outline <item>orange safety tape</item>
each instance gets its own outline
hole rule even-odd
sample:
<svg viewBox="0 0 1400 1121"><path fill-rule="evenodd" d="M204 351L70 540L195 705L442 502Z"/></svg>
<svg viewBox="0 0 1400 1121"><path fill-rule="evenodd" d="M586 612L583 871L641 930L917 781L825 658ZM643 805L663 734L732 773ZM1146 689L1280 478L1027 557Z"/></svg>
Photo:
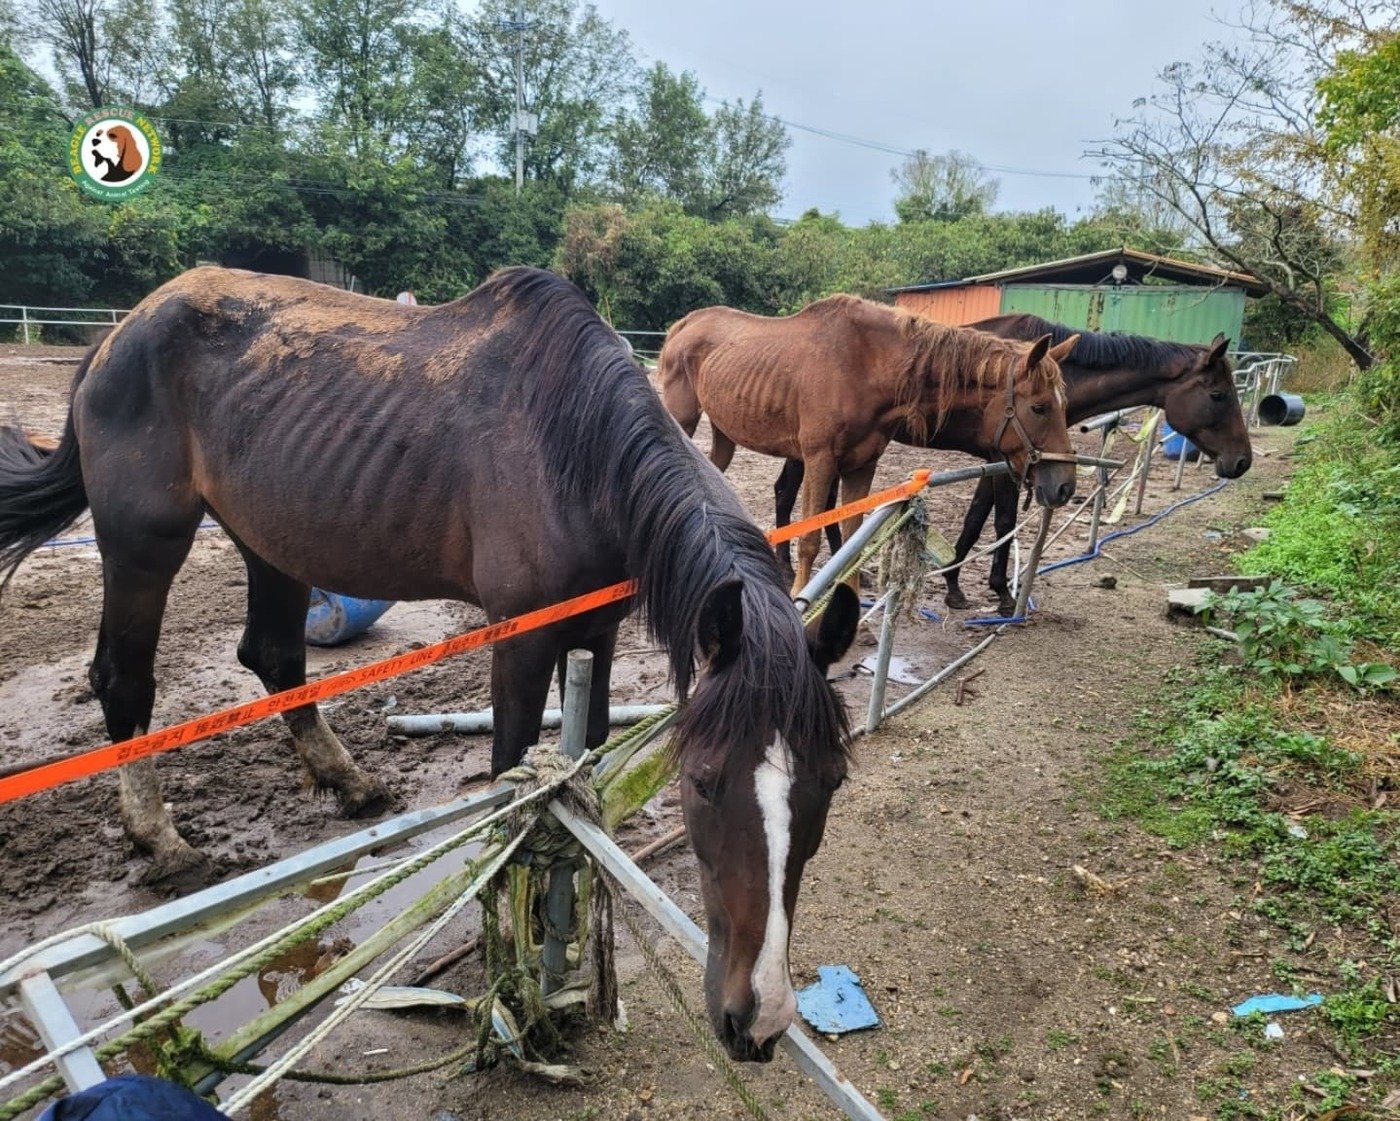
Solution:
<svg viewBox="0 0 1400 1121"><path fill-rule="evenodd" d="M446 658L495 643L631 597L637 589L636 581L630 579L402 654L114 744L110 744L0 778L0 804L12 801L159 753L169 751L255 721L322 700L438 662ZM906 499L928 485L929 471L919 471L907 482L851 504L770 533L767 538L774 544L894 501Z"/></svg>

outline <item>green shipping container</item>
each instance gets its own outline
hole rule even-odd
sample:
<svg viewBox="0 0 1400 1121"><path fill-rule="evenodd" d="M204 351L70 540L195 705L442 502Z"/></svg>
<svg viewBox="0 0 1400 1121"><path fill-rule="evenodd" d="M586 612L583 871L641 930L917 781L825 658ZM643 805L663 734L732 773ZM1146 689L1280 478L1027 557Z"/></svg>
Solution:
<svg viewBox="0 0 1400 1121"><path fill-rule="evenodd" d="M1182 343L1207 344L1222 332L1236 348L1240 345L1246 292L1236 287L1198 287L1171 285L1150 285L1113 287L1030 284L1003 286L1000 313L1027 313L1070 326L1105 332L1118 331Z"/></svg>

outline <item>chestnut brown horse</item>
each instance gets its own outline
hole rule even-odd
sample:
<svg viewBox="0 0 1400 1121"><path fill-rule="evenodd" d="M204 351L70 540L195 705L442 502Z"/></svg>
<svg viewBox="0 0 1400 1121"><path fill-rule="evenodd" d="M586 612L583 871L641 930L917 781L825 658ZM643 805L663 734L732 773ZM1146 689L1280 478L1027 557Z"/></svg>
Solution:
<svg viewBox="0 0 1400 1121"><path fill-rule="evenodd" d="M699 859L711 936L707 988L714 1027L736 1058L766 1058L793 1015L787 939L804 864L820 843L830 797L847 772L845 713L824 675L853 637L859 605L844 588L815 627L805 629L767 542L718 473L680 432L618 338L572 284L541 270L507 269L461 300L431 309L356 296L300 280L205 267L183 275L148 297L80 365L59 447L43 455L16 429L0 429L0 573L10 574L26 555L90 508L103 563L104 603L90 679L115 742L148 728L155 688L154 660L167 594L206 511L230 534L247 565L250 602L238 658L274 692L304 683L304 627L311 585L365 598L468 600L496 621L630 577L683 698L704 664L674 732L691 841ZM570 647L589 648L596 658L587 742L606 736L609 669L624 604L505 640L493 649L494 771L508 769L538 737L549 682ZM382 800L384 788L356 765L314 707L284 714L309 775L355 812ZM198 860L163 806L151 758L120 770L122 813L131 834L166 872Z"/></svg>
<svg viewBox="0 0 1400 1121"><path fill-rule="evenodd" d="M1028 314L1010 314L979 321L971 327L1007 338L1033 341L1048 334L1057 343L1075 334L1078 340L1072 353L1060 363L1068 397L1067 416L1071 424L1113 410L1145 405L1161 408L1173 429L1184 434L1215 459L1217 476L1237 479L1251 467L1252 449L1227 356L1229 340L1220 334L1208 346L1172 343L1134 334L1081 332ZM975 545L990 512L995 508L995 533L1000 539L1015 526L1017 491L1015 479L1003 476L980 480L955 549L955 560L961 562ZM803 463L795 458L788 461L774 486L778 526L787 525L803 480ZM1004 615L1014 610L1007 575L1010 541L995 549L989 582ZM968 606L959 584L960 568L946 572L946 602L955 609ZM937 432L928 442L929 447L950 447ZM827 532L833 550L839 547L840 537L834 527ZM918 445L921 441L899 432L895 440ZM785 544L779 547L780 562L789 565ZM827 498L827 509L836 505L834 486Z"/></svg>
<svg viewBox="0 0 1400 1121"><path fill-rule="evenodd" d="M714 435L710 458L722 472L731 461L736 444L770 455L802 459L806 472L803 509L818 513L838 478L845 503L868 495L881 454L897 431L910 428L923 440L931 428L950 444L978 453L1006 455L1020 478L1033 475L1038 501L1055 507L1068 501L1076 484L1058 363L1075 346L1072 338L1052 346L1048 337L1027 345L960 328L945 327L908 313L851 296L840 295L817 301L792 316L771 319L719 306L690 313L671 327L659 357L659 373L663 402L685 431L693 435L702 412L708 415ZM819 530L801 537L793 593L806 584L821 541ZM860 523L857 517L841 523L847 535Z"/></svg>

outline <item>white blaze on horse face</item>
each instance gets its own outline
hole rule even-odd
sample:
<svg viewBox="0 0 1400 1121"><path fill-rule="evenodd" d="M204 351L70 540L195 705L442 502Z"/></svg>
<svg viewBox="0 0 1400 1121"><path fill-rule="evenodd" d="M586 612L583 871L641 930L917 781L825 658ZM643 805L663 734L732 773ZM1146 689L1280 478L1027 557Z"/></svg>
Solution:
<svg viewBox="0 0 1400 1121"><path fill-rule="evenodd" d="M756 767L754 787L766 838L769 904L764 941L751 975L751 984L758 1009L749 1033L756 1044L761 1044L787 1029L795 1013L796 1003L791 981L788 960L789 922L784 903L784 889L791 838L791 818L792 754L779 735L766 751L764 760Z"/></svg>

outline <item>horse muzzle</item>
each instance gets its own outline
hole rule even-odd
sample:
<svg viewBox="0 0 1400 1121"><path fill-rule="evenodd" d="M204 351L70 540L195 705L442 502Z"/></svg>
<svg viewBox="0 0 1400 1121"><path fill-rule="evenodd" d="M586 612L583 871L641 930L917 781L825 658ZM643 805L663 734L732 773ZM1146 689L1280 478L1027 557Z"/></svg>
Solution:
<svg viewBox="0 0 1400 1121"><path fill-rule="evenodd" d="M735 1061L767 1063L772 1061L780 1034L776 1034L761 1043L755 1040L750 1030L752 1016L741 1016L725 1011L718 1026L719 1037L730 1057Z"/></svg>
<svg viewBox="0 0 1400 1121"><path fill-rule="evenodd" d="M1233 479L1241 477L1249 470L1252 464L1252 453L1247 451L1241 454L1217 456L1215 463L1215 472L1218 477L1225 479Z"/></svg>
<svg viewBox="0 0 1400 1121"><path fill-rule="evenodd" d="M1043 461L1037 465L1035 472L1035 496L1038 503L1043 506L1055 508L1065 505L1074 494L1076 485L1076 469L1074 463L1049 462Z"/></svg>

